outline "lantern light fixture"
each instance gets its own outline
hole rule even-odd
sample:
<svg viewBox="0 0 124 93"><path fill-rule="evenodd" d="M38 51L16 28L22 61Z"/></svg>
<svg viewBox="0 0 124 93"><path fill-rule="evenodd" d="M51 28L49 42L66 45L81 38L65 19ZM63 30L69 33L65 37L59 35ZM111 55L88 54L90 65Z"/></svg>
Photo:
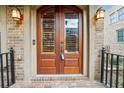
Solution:
<svg viewBox="0 0 124 93"><path fill-rule="evenodd" d="M21 11L16 7L15 6L12 10L12 17L14 21L18 21L22 20L22 18Z"/></svg>
<svg viewBox="0 0 124 93"><path fill-rule="evenodd" d="M99 19L104 19L104 15L105 9L104 11L103 7L100 7L96 12L96 17L95 15L97 21Z"/></svg>

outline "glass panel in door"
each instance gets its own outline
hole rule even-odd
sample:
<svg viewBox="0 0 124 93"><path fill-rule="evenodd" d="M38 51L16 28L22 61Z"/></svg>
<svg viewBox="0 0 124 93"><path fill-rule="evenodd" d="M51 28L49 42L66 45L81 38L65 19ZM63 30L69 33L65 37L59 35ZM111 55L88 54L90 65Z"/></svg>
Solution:
<svg viewBox="0 0 124 93"><path fill-rule="evenodd" d="M42 35L41 37L42 39L41 43L42 47L41 45L42 49L41 47L42 52L55 52L55 9L51 9L42 14L41 19L41 27Z"/></svg>
<svg viewBox="0 0 124 93"><path fill-rule="evenodd" d="M65 17L65 20L64 18L65 24L64 28L65 26L65 53L76 53L74 52L78 53L79 49L79 42L78 44L79 40L79 19L78 15L79 17L78 13L77 13L73 11L67 11L69 10L65 11L65 15L64 13Z"/></svg>

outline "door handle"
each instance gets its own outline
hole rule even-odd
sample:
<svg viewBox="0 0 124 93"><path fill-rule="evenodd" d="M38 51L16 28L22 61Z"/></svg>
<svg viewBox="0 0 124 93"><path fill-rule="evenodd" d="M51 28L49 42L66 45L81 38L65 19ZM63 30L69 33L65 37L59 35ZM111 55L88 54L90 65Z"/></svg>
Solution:
<svg viewBox="0 0 124 93"><path fill-rule="evenodd" d="M60 54L61 61L64 61L65 58L63 53Z"/></svg>
<svg viewBox="0 0 124 93"><path fill-rule="evenodd" d="M60 57L62 62L65 58L64 55L64 43L62 41L60 46L61 48L61 52Z"/></svg>

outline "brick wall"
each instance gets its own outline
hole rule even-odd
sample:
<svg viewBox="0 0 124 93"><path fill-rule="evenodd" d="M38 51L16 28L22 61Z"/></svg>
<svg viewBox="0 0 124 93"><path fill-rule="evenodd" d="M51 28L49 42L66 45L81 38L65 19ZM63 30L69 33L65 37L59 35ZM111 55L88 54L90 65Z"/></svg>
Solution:
<svg viewBox="0 0 124 93"><path fill-rule="evenodd" d="M15 51L15 69L16 79L19 80L23 80L24 78L24 22L23 20L21 24L17 24L15 20L14 22L11 16L12 10L14 6L7 6L7 35L8 39L7 37L8 47L7 45L8 49L11 47L13 47ZM17 6L21 11L22 15L24 12L24 6Z"/></svg>
<svg viewBox="0 0 124 93"><path fill-rule="evenodd" d="M95 27L95 32L96 30L94 40L96 41L94 42L95 48L95 54L94 52L95 56L94 54L95 58L95 79L99 80L100 78L100 69L101 55L101 51L100 51L102 47L105 47L106 51L107 49L109 53L110 52L117 54L124 55L124 42L118 42L117 39L117 30L123 28L124 28L124 20L118 21L116 23L110 24L110 22L109 15L121 8L123 6L113 6L112 9L105 12L105 16L104 21L97 21Z"/></svg>
<svg viewBox="0 0 124 93"><path fill-rule="evenodd" d="M117 9L118 10L124 6L119 6L121 5L117 6L112 6L112 8L111 9L106 11L105 14L104 28L105 27L104 33L105 35L104 46L109 48L110 50L110 52L118 54L124 55L124 51L123 53L124 49L124 42L118 42L117 39L117 30L123 28L124 28L124 20L117 20L118 21L114 23L110 23L110 19L109 15L115 12L116 13L117 13ZM116 18L118 19L118 17Z"/></svg>

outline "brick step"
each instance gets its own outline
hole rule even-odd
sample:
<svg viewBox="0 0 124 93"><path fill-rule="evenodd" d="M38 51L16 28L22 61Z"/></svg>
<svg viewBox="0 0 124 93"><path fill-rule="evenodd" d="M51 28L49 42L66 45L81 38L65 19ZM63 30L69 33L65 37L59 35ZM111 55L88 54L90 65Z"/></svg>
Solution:
<svg viewBox="0 0 124 93"><path fill-rule="evenodd" d="M89 81L87 77L79 74L77 75L69 75L65 74L67 75L39 75L33 76L30 78L30 82L26 81L28 82L25 81L24 83L23 81L17 82L13 85L12 84L11 88L78 88L85 87L83 88L93 87L91 88L95 87L97 88L100 87L100 88L104 87L103 84L99 83L101 82L93 81Z"/></svg>
<svg viewBox="0 0 124 93"><path fill-rule="evenodd" d="M48 81L46 82L53 81L68 81L81 80L86 80L89 78L82 76L84 75L79 75L81 74L77 75L41 75L37 76L39 75L31 77L30 81L33 83L34 82L45 82Z"/></svg>
<svg viewBox="0 0 124 93"><path fill-rule="evenodd" d="M87 87L92 88L102 88L105 86L99 82L95 81L83 80L70 80L66 81L62 80L52 81L53 80L49 81L43 81L37 82L39 81L33 82L16 82L16 84L12 85L11 88L89 88Z"/></svg>

